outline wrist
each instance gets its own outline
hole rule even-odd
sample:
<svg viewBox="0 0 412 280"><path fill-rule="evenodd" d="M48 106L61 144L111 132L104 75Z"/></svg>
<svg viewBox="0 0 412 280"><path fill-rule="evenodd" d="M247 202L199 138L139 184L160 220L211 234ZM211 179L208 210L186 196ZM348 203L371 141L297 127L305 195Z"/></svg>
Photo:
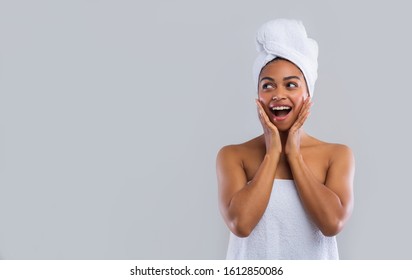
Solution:
<svg viewBox="0 0 412 280"><path fill-rule="evenodd" d="M278 145L266 145L266 154L268 155L275 156L279 156L282 152L282 146Z"/></svg>
<svg viewBox="0 0 412 280"><path fill-rule="evenodd" d="M290 154L286 154L286 157L288 161L290 164L294 162L297 162L303 159L302 155L300 154L302 153L288 153Z"/></svg>
<svg viewBox="0 0 412 280"><path fill-rule="evenodd" d="M281 152L273 151L268 151L265 155L265 157L264 157L266 161L277 163L279 162L281 156Z"/></svg>

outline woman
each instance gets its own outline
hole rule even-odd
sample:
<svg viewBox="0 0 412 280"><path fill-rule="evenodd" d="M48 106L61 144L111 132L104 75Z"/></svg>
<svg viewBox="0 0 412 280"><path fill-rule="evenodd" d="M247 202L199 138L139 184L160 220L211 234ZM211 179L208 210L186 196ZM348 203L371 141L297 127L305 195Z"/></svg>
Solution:
<svg viewBox="0 0 412 280"><path fill-rule="evenodd" d="M257 36L259 55L254 64L254 76L258 89L257 110L264 134L241 144L225 146L219 152L217 158L217 173L219 189L219 204L222 215L231 232L227 255L227 259L339 259L335 236L340 232L350 216L353 206L353 193L354 159L351 150L343 145L327 143L312 137L303 130L303 126L310 112L315 81L317 77L317 59L318 49L315 41L307 37L305 29L301 23L294 20L278 19L267 23L259 29Z"/></svg>

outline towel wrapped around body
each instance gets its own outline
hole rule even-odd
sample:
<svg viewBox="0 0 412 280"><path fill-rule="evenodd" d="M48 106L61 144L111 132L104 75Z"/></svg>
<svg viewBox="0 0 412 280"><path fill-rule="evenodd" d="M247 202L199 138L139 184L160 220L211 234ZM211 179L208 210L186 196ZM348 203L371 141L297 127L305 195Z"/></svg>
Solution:
<svg viewBox="0 0 412 280"><path fill-rule="evenodd" d="M299 197L293 180L287 180L275 179L267 209L259 222L249 236L242 238L230 233L229 242L226 259L251 259L304 260L321 259L339 259L336 237L328 237L324 236L317 226L311 220L305 211Z"/></svg>

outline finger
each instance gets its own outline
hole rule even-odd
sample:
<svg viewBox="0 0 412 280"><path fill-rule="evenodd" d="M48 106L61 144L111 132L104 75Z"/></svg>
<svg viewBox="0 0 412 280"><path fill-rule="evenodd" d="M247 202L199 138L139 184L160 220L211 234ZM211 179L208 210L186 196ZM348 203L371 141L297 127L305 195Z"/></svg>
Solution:
<svg viewBox="0 0 412 280"><path fill-rule="evenodd" d="M260 114L262 124L264 124L273 131L277 130L276 126L270 121L269 117L261 104L261 102L259 100L255 99L257 105L259 109L259 116Z"/></svg>
<svg viewBox="0 0 412 280"><path fill-rule="evenodd" d="M305 110L309 110L313 105L314 104L312 100L311 102L311 99L308 99L308 101L305 105Z"/></svg>
<svg viewBox="0 0 412 280"><path fill-rule="evenodd" d="M308 102L302 106L301 110L299 113L298 117L293 125L292 124L291 130L296 130L302 127L304 123L308 117L310 113L310 109L313 104L313 102Z"/></svg>
<svg viewBox="0 0 412 280"><path fill-rule="evenodd" d="M268 117L259 100L255 99L257 100L255 100L258 107L258 110L260 115L264 121L266 124L268 120L270 123L270 119L269 121Z"/></svg>
<svg viewBox="0 0 412 280"><path fill-rule="evenodd" d="M313 104L313 102L309 101L307 102L304 103L306 104L303 104L298 116L298 119L302 117L304 115L309 111Z"/></svg>
<svg viewBox="0 0 412 280"><path fill-rule="evenodd" d="M298 128L302 127L305 122L309 116L310 115L310 111L307 111L302 117L299 121L298 124Z"/></svg>
<svg viewBox="0 0 412 280"><path fill-rule="evenodd" d="M302 105L299 111L298 116L295 122L299 120L305 111L305 109L307 104L306 100L305 100Z"/></svg>
<svg viewBox="0 0 412 280"><path fill-rule="evenodd" d="M312 106L313 102L311 102L311 98L307 98L304 102L304 103L301 109L301 113L303 110L303 112L307 110Z"/></svg>
<svg viewBox="0 0 412 280"><path fill-rule="evenodd" d="M265 122L263 118L262 111L258 108L257 107L258 115L259 119L262 125L265 125Z"/></svg>
<svg viewBox="0 0 412 280"><path fill-rule="evenodd" d="M264 129L267 129L267 125L266 122L264 118L264 112L262 108L258 102L257 103L257 110L259 119Z"/></svg>
<svg viewBox="0 0 412 280"><path fill-rule="evenodd" d="M304 111L302 111L297 120L298 123L304 122L308 116L308 115L310 112L310 107L307 108L306 107Z"/></svg>
<svg viewBox="0 0 412 280"><path fill-rule="evenodd" d="M261 103L258 99L255 99L255 101L259 110L263 111L262 112L263 114L264 110L263 107Z"/></svg>
<svg viewBox="0 0 412 280"><path fill-rule="evenodd" d="M307 119L310 114L310 112L309 110L305 112L301 115L299 117L295 122L290 130L295 131L301 128Z"/></svg>
<svg viewBox="0 0 412 280"><path fill-rule="evenodd" d="M260 103L256 98L255 101L257 106L257 110L259 118L263 125L265 122L263 118L263 115L264 111Z"/></svg>

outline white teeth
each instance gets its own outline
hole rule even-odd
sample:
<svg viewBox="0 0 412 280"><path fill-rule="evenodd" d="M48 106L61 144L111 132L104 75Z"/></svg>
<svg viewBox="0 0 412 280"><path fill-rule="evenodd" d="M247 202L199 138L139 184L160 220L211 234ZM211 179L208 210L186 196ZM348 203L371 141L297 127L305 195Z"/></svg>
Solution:
<svg viewBox="0 0 412 280"><path fill-rule="evenodd" d="M270 109L274 111L275 110L287 110L292 108L288 106L278 106L277 107L273 107Z"/></svg>

